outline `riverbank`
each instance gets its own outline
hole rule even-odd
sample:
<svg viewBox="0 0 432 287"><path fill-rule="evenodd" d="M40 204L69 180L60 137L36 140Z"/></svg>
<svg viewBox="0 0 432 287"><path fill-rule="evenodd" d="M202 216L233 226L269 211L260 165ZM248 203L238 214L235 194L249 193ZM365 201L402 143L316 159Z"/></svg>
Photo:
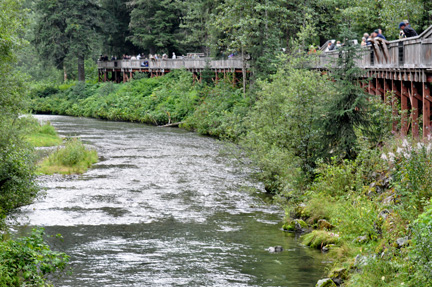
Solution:
<svg viewBox="0 0 432 287"><path fill-rule="evenodd" d="M333 84L317 73L283 67L269 82L262 82L254 93L244 94L227 83L193 85L191 77L186 72L172 73L162 78L140 79L124 84L82 84L44 88L32 91L32 106L38 112L137 122L159 125L183 121L182 127L235 142L251 160L257 176L265 185L268 192L275 194L275 199L286 207L286 230L300 232L312 232L303 238L305 243L328 253L336 261L329 275L334 285L343 282L347 286L426 286L431 280L424 271L429 267L424 263L430 251L424 239L432 236L428 226L431 211L432 180L428 177L432 172L432 157L428 143L394 139L391 135L387 117L388 107L372 100L376 113L368 116L375 122L373 127L380 138L369 137L360 129L355 129L359 139L352 143L355 148L355 156L351 159L344 159L336 154L329 161L315 152L322 147L319 130L311 128L322 111L317 105L325 95L335 95Z"/></svg>

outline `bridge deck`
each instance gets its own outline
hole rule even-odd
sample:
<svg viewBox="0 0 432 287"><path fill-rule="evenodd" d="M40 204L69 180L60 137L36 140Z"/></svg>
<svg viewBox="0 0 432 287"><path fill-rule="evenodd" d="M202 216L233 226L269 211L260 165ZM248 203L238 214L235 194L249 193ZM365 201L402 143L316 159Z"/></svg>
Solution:
<svg viewBox="0 0 432 287"><path fill-rule="evenodd" d="M417 138L421 135L425 138L432 136L432 96L431 92L432 72L432 25L419 36L395 41L385 41L381 39L374 40L372 46L362 48L362 52L357 62L357 66L365 70L363 77L366 81L359 81L367 93L381 97L387 103L392 104L392 114L395 119L399 117L401 119L393 121L393 131L405 136L411 131L412 135ZM313 68L324 70L328 69L336 64L336 58L344 56L340 51L331 51L318 54L316 62L311 64Z"/></svg>
<svg viewBox="0 0 432 287"><path fill-rule="evenodd" d="M360 57L357 61L357 66L366 70L381 72L387 72L420 73L423 75L415 81L423 82L427 82L426 72L432 72L432 25L419 36L415 37L392 41L386 41L379 38L373 41L373 46L363 47ZM319 55L317 61L314 66L319 69L326 69L335 64L335 59L341 56L341 51L334 51L324 52Z"/></svg>
<svg viewBox="0 0 432 287"><path fill-rule="evenodd" d="M132 72L145 70L150 71L160 71L164 70L166 72L177 69L184 69L197 72L204 69L207 63L209 63L211 69L215 71L218 70L222 71L227 69L227 71L242 70L243 66L243 62L241 59L213 60L209 58L199 58L195 59L191 58L186 58L182 59L168 59L152 61L147 59L133 60L100 61L98 63L98 69L111 71L114 70L119 70L127 72L134 71ZM148 61L148 66L144 68L143 62Z"/></svg>

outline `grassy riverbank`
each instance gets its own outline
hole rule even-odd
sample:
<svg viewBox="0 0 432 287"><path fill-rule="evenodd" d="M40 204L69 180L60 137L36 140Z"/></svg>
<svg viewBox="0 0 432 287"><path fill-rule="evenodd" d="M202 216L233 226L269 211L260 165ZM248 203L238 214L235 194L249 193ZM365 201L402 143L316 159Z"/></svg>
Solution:
<svg viewBox="0 0 432 287"><path fill-rule="evenodd" d="M342 71L343 77L330 81L320 73L298 68L300 61L291 59L279 65L278 72L265 81L258 81L252 90L245 94L227 82L194 84L188 72L176 72L160 78L134 80L130 83L115 85L110 83L49 86L39 86L31 91L32 105L37 112L82 116L114 120L140 122L157 125L180 122L182 127L237 143L240 153L248 156L259 180L264 183L267 191L275 194L274 199L286 207L286 230L298 232L313 231L303 237L305 243L328 253L335 262L328 274L334 277L330 286L341 279L348 286L427 286L431 283L429 255L432 251L427 241L432 235L429 224L432 220L430 199L432 195L432 157L429 143L394 138L390 131L392 121L390 107L376 99L367 97L361 89L347 81L351 71Z"/></svg>
<svg viewBox="0 0 432 287"><path fill-rule="evenodd" d="M63 140L58 134L55 129L50 123L46 123L42 125L39 122L29 117L27 119L26 127L29 131L25 138L25 140L35 147L46 147L57 146L62 144Z"/></svg>

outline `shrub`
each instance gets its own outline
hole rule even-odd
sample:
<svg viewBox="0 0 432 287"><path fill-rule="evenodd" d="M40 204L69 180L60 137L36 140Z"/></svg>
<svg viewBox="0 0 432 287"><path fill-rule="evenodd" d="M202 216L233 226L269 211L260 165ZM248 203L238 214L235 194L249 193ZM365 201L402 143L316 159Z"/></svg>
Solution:
<svg viewBox="0 0 432 287"><path fill-rule="evenodd" d="M44 241L44 229L34 229L29 237L25 237L14 240L8 240L0 242L0 286L48 286L47 275L60 271L65 270L69 259L67 255L63 253L52 251L48 245Z"/></svg>
<svg viewBox="0 0 432 287"><path fill-rule="evenodd" d="M426 211L418 217L418 219L414 222L412 230L413 231L412 242L413 244L411 261L412 267L412 271L414 271L414 280L417 284L417 286L432 286L432 244L431 240L432 236L432 205L429 205Z"/></svg>

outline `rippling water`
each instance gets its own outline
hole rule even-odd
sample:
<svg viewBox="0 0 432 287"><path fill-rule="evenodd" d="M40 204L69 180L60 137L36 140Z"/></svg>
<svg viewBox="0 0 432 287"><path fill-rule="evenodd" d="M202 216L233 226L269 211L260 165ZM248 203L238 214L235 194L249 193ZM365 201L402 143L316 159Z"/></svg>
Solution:
<svg viewBox="0 0 432 287"><path fill-rule="evenodd" d="M229 159L220 155L221 144L214 140L178 129L166 129L137 124L58 116L36 116L40 120L52 122L62 136L79 136L89 145L97 149L101 160L84 175L68 180L61 180L57 177L50 177L41 183L47 188L46 197L39 199L32 205L22 208L18 215L21 223L30 226L43 226L48 234L62 233L65 242L53 242L53 248L63 251L70 255L73 274L54 281L56 286L313 286L322 274L324 267L323 258L319 252L302 247L292 235L280 231L282 211L276 207L262 204L260 197L245 191L245 187L261 187L250 180L247 174L236 169ZM264 249L281 244L286 251L276 254L270 254ZM25 232L29 228L21 227L18 231Z"/></svg>

